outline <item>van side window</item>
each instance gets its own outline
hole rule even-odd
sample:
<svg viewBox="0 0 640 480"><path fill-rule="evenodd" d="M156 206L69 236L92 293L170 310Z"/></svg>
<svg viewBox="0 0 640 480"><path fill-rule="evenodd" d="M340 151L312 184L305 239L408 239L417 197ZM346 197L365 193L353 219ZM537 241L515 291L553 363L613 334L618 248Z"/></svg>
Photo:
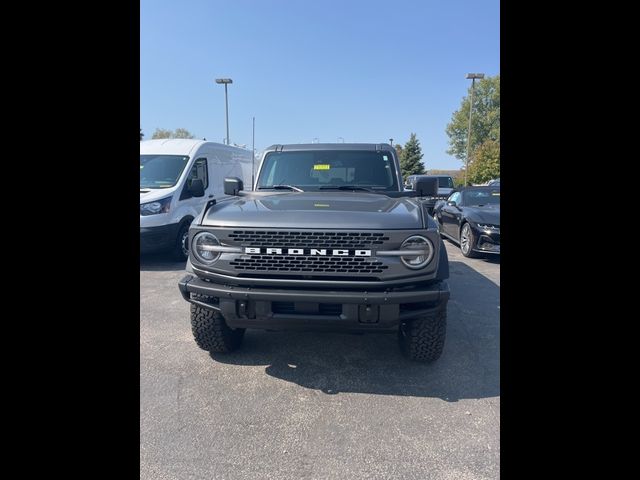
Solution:
<svg viewBox="0 0 640 480"><path fill-rule="evenodd" d="M195 161L193 166L189 174L187 181L187 188L189 188L193 180L198 179L202 179L205 190L208 186L208 173L207 162L206 158L200 158Z"/></svg>

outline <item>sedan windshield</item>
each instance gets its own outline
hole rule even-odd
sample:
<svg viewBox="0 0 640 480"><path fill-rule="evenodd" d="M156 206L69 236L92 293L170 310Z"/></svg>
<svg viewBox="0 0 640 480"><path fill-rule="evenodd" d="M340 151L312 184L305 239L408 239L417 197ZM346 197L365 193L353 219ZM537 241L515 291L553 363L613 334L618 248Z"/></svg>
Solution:
<svg viewBox="0 0 640 480"><path fill-rule="evenodd" d="M486 190L471 190L463 192L464 199L463 200L465 206L481 206L491 204L500 205L500 189L488 189Z"/></svg>
<svg viewBox="0 0 640 480"><path fill-rule="evenodd" d="M189 156L165 155L140 155L140 188L150 188L154 189L171 187L175 185L188 162Z"/></svg>
<svg viewBox="0 0 640 480"><path fill-rule="evenodd" d="M294 186L305 191L313 191L337 189L345 190L360 191L364 189L386 191L397 191L398 187L393 158L389 152L365 151L340 151L321 150L323 151L275 152L267 154L262 166L257 184L259 189L267 189L282 185Z"/></svg>

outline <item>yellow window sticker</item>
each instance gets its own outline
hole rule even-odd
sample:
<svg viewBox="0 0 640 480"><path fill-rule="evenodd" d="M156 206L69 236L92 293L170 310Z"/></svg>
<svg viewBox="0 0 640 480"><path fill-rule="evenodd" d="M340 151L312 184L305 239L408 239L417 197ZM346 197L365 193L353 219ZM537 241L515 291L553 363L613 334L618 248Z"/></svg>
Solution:
<svg viewBox="0 0 640 480"><path fill-rule="evenodd" d="M315 164L314 166L314 170L330 170L330 164Z"/></svg>
<svg viewBox="0 0 640 480"><path fill-rule="evenodd" d="M492 192L492 196L500 196L500 192Z"/></svg>
<svg viewBox="0 0 640 480"><path fill-rule="evenodd" d="M329 206L331 205L327 204L314 203L314 206L317 207L331 207Z"/></svg>

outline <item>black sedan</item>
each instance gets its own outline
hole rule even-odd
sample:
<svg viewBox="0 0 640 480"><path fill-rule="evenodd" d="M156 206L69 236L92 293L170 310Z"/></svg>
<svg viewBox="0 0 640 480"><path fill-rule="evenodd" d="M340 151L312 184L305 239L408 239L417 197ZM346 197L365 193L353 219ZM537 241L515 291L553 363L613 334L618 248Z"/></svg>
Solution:
<svg viewBox="0 0 640 480"><path fill-rule="evenodd" d="M435 205L433 217L437 224L441 235L459 244L463 255L467 257L477 257L481 253L500 254L500 187L482 186L484 187L467 187L455 192L445 201L440 201Z"/></svg>

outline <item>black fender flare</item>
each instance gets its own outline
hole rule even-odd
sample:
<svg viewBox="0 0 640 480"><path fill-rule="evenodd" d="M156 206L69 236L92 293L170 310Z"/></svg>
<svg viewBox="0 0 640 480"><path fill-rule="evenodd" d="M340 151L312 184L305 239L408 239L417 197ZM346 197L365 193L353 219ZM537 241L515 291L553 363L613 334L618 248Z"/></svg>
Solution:
<svg viewBox="0 0 640 480"><path fill-rule="evenodd" d="M440 239L440 244L438 265L438 269L436 275L436 279L441 281L446 279L450 276L449 267L448 256L446 250L446 248L442 239Z"/></svg>

